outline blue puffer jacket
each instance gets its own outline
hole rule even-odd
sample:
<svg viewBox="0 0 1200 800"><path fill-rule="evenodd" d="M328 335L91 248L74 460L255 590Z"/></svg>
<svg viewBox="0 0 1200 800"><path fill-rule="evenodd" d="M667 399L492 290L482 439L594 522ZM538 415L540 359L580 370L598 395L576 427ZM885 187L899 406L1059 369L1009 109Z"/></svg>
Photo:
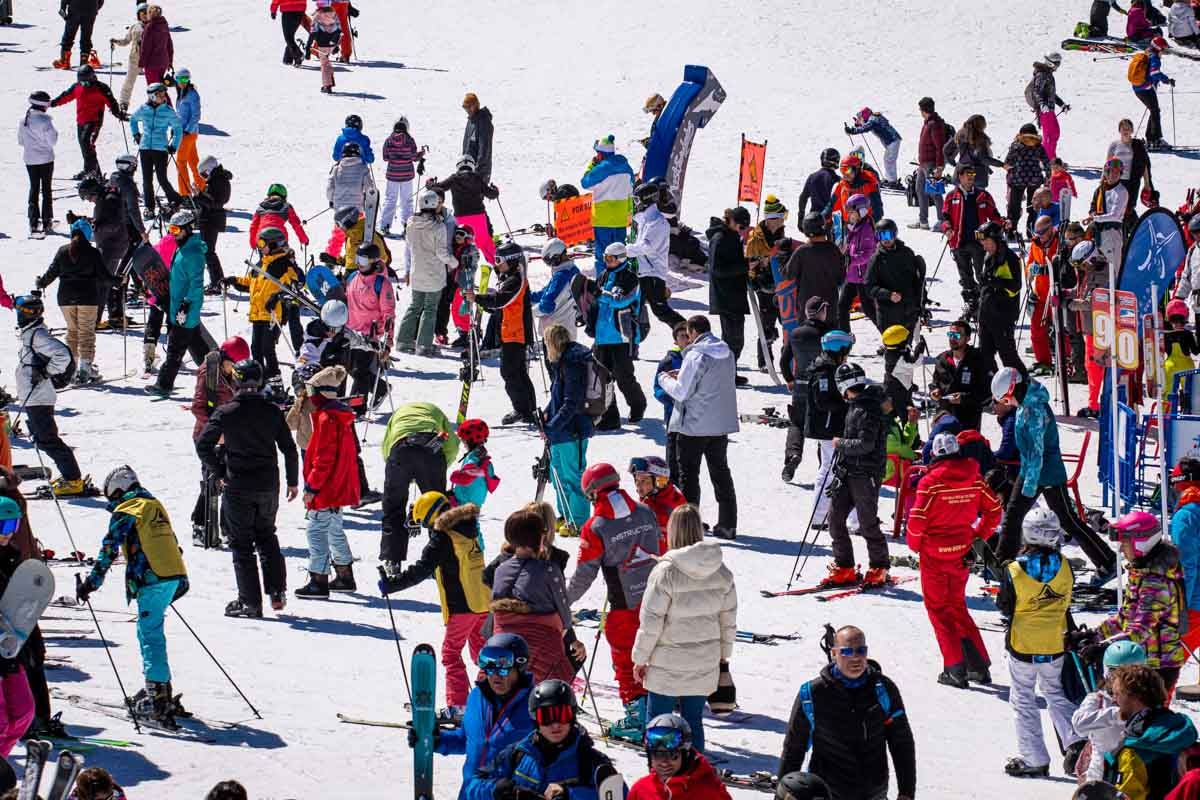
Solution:
<svg viewBox="0 0 1200 800"><path fill-rule="evenodd" d="M182 129L179 118L175 110L165 103L156 106L148 102L140 107L132 116L130 120L131 132L135 138L140 137L139 150L167 151L169 145L173 148L177 148L182 137Z"/></svg>
<svg viewBox="0 0 1200 800"><path fill-rule="evenodd" d="M891 124L889 120L881 114L874 113L861 125L850 127L851 133L856 134L874 133L883 145L887 146L901 139L900 135Z"/></svg>
<svg viewBox="0 0 1200 800"><path fill-rule="evenodd" d="M187 317L181 327L194 328L200 325L206 267L207 246L198 233L194 233L177 249L172 261L170 272L170 302L168 322L173 325L181 305L185 300L188 304Z"/></svg>
<svg viewBox="0 0 1200 800"><path fill-rule="evenodd" d="M185 134L197 133L201 118L201 99L197 90L193 87L177 97L177 112L182 129Z"/></svg>
<svg viewBox="0 0 1200 800"><path fill-rule="evenodd" d="M582 410L585 401L588 363L592 357L592 350L577 342L571 342L557 362L549 364L551 382L550 399L545 412L546 421L543 426L550 444L555 444L589 438L593 435L593 420Z"/></svg>
<svg viewBox="0 0 1200 800"><path fill-rule="evenodd" d="M1183 571L1188 609L1200 611L1200 489L1191 488L1184 491L1180 498L1180 503L1170 520L1170 534L1179 551L1180 565Z"/></svg>
<svg viewBox="0 0 1200 800"><path fill-rule="evenodd" d="M358 144L360 148L360 157L365 164L373 164L374 156L369 137L357 129L345 126L335 142L332 153L333 161L340 161L342 157L342 152L345 145L352 142Z"/></svg>
<svg viewBox="0 0 1200 800"><path fill-rule="evenodd" d="M569 287L575 276L580 274L579 268L569 261L566 265L553 271L549 282L540 290L531 292L530 298L541 316L553 316L557 308L557 301L562 292ZM573 320L570 324L574 324Z"/></svg>
<svg viewBox="0 0 1200 800"><path fill-rule="evenodd" d="M1017 417L1014 424L1017 449L1020 453L1021 463L1018 479L1023 494L1027 497L1035 497L1038 487L1058 486L1066 483L1067 477L1063 462L1055 417L1049 405L1049 392L1039 381L1030 378L1028 391L1016 413Z"/></svg>
<svg viewBox="0 0 1200 800"><path fill-rule="evenodd" d="M600 280L600 293L597 299L598 313L594 341L598 345L637 343L641 337L637 322L640 306L640 290L636 275L632 272L628 261L622 261L616 269L606 269ZM619 328L618 313L630 315L633 341L630 341ZM618 298L613 295L618 292L622 295Z"/></svg>
<svg viewBox="0 0 1200 800"><path fill-rule="evenodd" d="M616 773L608 757L596 750L588 734L577 725L562 745L553 747L544 742L535 730L516 744L503 750L487 768L478 772L463 788L459 795L462 800L493 800L495 787L499 781L506 779L518 788L542 796L549 784L556 783L566 788L568 800L598 800L598 785Z"/></svg>
<svg viewBox="0 0 1200 800"><path fill-rule="evenodd" d="M466 755L463 767L463 780L459 795L460 800L467 798L467 787L473 777L495 755L526 738L535 728L534 722L528 711L528 695L532 685L532 678L527 672L518 684L517 690L510 698L503 700L496 696L484 678L469 693L461 727L440 731L435 750L442 755Z"/></svg>
<svg viewBox="0 0 1200 800"><path fill-rule="evenodd" d="M664 390L659 382L659 376L664 372L680 370L683 360L682 349L677 346L673 346L658 364L653 384L653 395L664 407L664 422L669 424L674 404L673 398Z"/></svg>

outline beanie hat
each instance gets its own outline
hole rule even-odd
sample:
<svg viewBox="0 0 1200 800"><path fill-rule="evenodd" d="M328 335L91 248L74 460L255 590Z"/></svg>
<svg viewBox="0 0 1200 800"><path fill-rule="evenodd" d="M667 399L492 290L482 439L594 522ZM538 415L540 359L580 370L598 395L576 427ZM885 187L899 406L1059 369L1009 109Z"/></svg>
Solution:
<svg viewBox="0 0 1200 800"><path fill-rule="evenodd" d="M787 213L787 208L775 195L771 194L766 197L765 204L763 209L764 213L764 219L768 220L775 219L781 219L785 217Z"/></svg>
<svg viewBox="0 0 1200 800"><path fill-rule="evenodd" d="M340 365L333 365L320 370L307 381L307 386L311 389L318 391L326 389L332 389L335 393L346 379L346 369Z"/></svg>
<svg viewBox="0 0 1200 800"><path fill-rule="evenodd" d="M609 134L595 141L594 146L594 150L599 153L610 154L615 153L615 138L613 134Z"/></svg>
<svg viewBox="0 0 1200 800"><path fill-rule="evenodd" d="M44 91L36 91L29 96L29 102L32 107L38 110L44 111L48 109L51 99L48 93Z"/></svg>
<svg viewBox="0 0 1200 800"><path fill-rule="evenodd" d="M1031 123L1027 123L1022 125L1018 132L1022 135L1037 135L1038 132L1036 126Z"/></svg>

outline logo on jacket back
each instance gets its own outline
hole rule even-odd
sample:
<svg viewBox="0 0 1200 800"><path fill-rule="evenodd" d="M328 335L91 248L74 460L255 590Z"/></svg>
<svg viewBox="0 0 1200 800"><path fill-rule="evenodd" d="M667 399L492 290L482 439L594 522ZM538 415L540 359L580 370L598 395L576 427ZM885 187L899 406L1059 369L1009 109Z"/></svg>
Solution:
<svg viewBox="0 0 1200 800"><path fill-rule="evenodd" d="M635 545L623 566L627 570L635 569L644 565L654 563L657 555L646 550L640 545Z"/></svg>
<svg viewBox="0 0 1200 800"><path fill-rule="evenodd" d="M1054 590L1049 583L1043 585L1041 590L1035 600L1038 605L1051 605L1065 599L1065 596Z"/></svg>

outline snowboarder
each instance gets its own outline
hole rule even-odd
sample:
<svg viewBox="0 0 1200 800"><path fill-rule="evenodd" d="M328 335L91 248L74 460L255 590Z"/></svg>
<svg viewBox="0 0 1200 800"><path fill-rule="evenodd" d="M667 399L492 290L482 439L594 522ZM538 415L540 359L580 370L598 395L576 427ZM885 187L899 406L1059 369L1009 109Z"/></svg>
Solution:
<svg viewBox="0 0 1200 800"><path fill-rule="evenodd" d="M475 170L484 185L491 183L493 126L491 111L486 107L481 107L479 100L475 93L469 92L463 97L462 108L467 116L467 122L465 126L461 150L462 154L472 158Z"/></svg>
<svg viewBox="0 0 1200 800"><path fill-rule="evenodd" d="M605 268L605 252L608 245L616 243L625 244L627 229L633 208L634 173L625 157L616 153L614 136L610 134L595 141L594 148L595 154L582 175L580 183L581 188L592 193L591 219L593 230L595 261L595 273L598 279Z"/></svg>
<svg viewBox="0 0 1200 800"><path fill-rule="evenodd" d="M897 166L898 155L902 138L884 115L867 107L863 107L854 117L851 125L844 125L845 132L848 136L874 134L884 147L884 180L881 185L892 190L902 190L902 185L898 179Z"/></svg>
<svg viewBox="0 0 1200 800"><path fill-rule="evenodd" d="M39 238L51 231L54 222L52 183L55 157L54 150L59 135L47 110L51 102L49 94L43 91L35 91L29 97L29 106L18 129L18 142L23 150L23 159L29 179L28 206L28 218L31 238Z"/></svg>
<svg viewBox="0 0 1200 800"><path fill-rule="evenodd" d="M76 131L84 168L73 176L76 181L90 175L102 177L96 151L96 143L104 121L104 110L106 106L118 120L124 121L129 118L120 108L108 85L99 81L93 68L85 63L76 72L77 81L49 102L51 107L58 107L70 102L76 102Z"/></svg>
<svg viewBox="0 0 1200 800"><path fill-rule="evenodd" d="M673 797L685 797L700 800L730 800L729 792L713 767L703 754L702 747L695 744L691 726L684 718L673 713L657 715L648 723L644 740L649 773L634 784L627 796L627 800L668 800Z"/></svg>
<svg viewBox="0 0 1200 800"><path fill-rule="evenodd" d="M181 143L182 127L176 111L169 105L167 89L163 83L151 83L147 89L148 100L130 118L130 128L133 140L138 145L142 171L145 217L149 219L155 217L156 199L153 180L157 177L160 189L166 197L169 211L176 209L182 201L181 195L176 192L167 177L168 158L174 154Z"/></svg>
<svg viewBox="0 0 1200 800"><path fill-rule="evenodd" d="M142 71L137 66L140 62L141 41L144 26L148 18L148 2L139 2L136 7L135 21L129 25L123 37L110 39L110 47L122 46L130 48L127 60L127 66L119 95L121 111L127 112L131 101L133 89Z"/></svg>
<svg viewBox="0 0 1200 800"><path fill-rule="evenodd" d="M389 234L399 202L401 238L413 213L413 188L417 172L414 168L414 163L418 163L423 170L423 160L427 147L418 147L410 132L407 117L401 116L394 124L392 133L384 143L382 155L387 165L385 194L379 228L385 236Z"/></svg>
<svg viewBox="0 0 1200 800"><path fill-rule="evenodd" d="M191 80L190 70L181 67L175 74L175 83L177 92L176 105L182 136L177 142L177 150L175 159L178 176L178 193L183 196L192 196L204 190L206 181L199 171L200 160L196 149L201 117L201 96Z"/></svg>
<svg viewBox="0 0 1200 800"><path fill-rule="evenodd" d="M1070 111L1070 105L1057 95L1055 73L1062 63L1062 57L1060 53L1053 51L1046 54L1041 61L1035 61L1033 65L1033 76L1026 89L1026 99L1037 119L1037 124L1041 131L1042 143L1047 158L1052 160L1056 158L1060 129L1056 107L1061 109L1061 114Z"/></svg>

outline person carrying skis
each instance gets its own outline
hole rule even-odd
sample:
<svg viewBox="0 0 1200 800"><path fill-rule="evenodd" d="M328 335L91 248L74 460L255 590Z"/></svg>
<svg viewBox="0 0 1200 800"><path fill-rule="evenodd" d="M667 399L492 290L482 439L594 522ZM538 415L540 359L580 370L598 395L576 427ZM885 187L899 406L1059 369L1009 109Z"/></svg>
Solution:
<svg viewBox="0 0 1200 800"><path fill-rule="evenodd" d="M658 521L660 532L660 553L666 553L668 549L668 523L672 513L675 509L686 504L687 500L677 486L671 482L668 464L658 456L633 457L629 464L629 471L633 478L639 501L653 510Z"/></svg>
<svg viewBox="0 0 1200 800"><path fill-rule="evenodd" d="M74 101L76 105L76 131L84 168L72 178L79 181L89 174L98 177L102 175L96 152L96 143L104 121L104 111L106 106L117 120L124 121L130 119L119 106L108 85L99 81L93 68L85 64L79 67L76 73L76 82L50 101L50 107L58 107Z"/></svg>
<svg viewBox="0 0 1200 800"><path fill-rule="evenodd" d="M29 229L31 238L43 237L52 229L54 221L52 183L55 156L54 151L58 137L58 133L47 110L51 101L49 94L43 91L36 91L29 96L29 106L18 129L18 144L22 147L23 159L29 179L28 204Z"/></svg>
<svg viewBox="0 0 1200 800"><path fill-rule="evenodd" d="M261 272L254 272L245 277L229 276L222 280L226 286L248 292L250 296L248 314L252 332L251 341L252 357L264 366L265 375L268 381L281 375L276 352L276 330L284 321L284 304L288 301L287 296L279 287L279 283L293 287L303 285L295 255L286 242L282 229L270 227L260 229L257 244L260 260L257 268Z"/></svg>
<svg viewBox="0 0 1200 800"><path fill-rule="evenodd" d="M133 140L138 146L142 170L143 192L146 219L154 218L157 202L153 181L157 178L159 186L166 198L169 210L175 210L182 201L181 195L175 191L167 176L168 157L173 155L179 147L182 136L182 127L177 113L170 105L166 86L162 83L151 83L147 89L148 100L130 118L130 128Z"/></svg>
<svg viewBox="0 0 1200 800"><path fill-rule="evenodd" d="M780 317L776 296L776 283L771 264L774 258L779 265L785 265L794 242L784 235L788 210L774 194L768 194L764 202L762 220L750 230L745 243L745 253L748 269L747 281L749 289L755 293L764 333L766 337L768 355L774 360L772 346L779 337L777 326ZM761 371L766 368L767 359L761 346L756 349L757 365Z"/></svg>
<svg viewBox="0 0 1200 800"><path fill-rule="evenodd" d="M495 473L494 465L486 446L490 433L487 423L481 419L466 419L457 426L456 434L467 451L458 462L460 466L449 473L449 479L455 507L472 503L482 508L488 496L498 488L500 480ZM482 539L479 546L482 552L483 546Z"/></svg>
<svg viewBox="0 0 1200 800"><path fill-rule="evenodd" d="M990 384L995 366L984 361L981 352L970 343L973 331L968 320L960 319L952 323L947 330L948 349L937 356L930 392L931 398L938 402L940 408L953 414L965 429L980 430L984 407L991 402Z"/></svg>
<svg viewBox="0 0 1200 800"><path fill-rule="evenodd" d="M1161 118L1161 111L1157 94L1157 84L1165 83L1173 88L1176 81L1161 71L1161 53L1169 47L1167 40L1160 35L1155 35L1149 41L1144 50L1134 54L1128 66L1127 77L1135 96L1147 108L1149 115L1146 130L1147 147L1151 150L1161 150L1170 149L1170 145L1164 140Z"/></svg>
<svg viewBox="0 0 1200 800"><path fill-rule="evenodd" d="M533 314L537 317L539 331L544 339L549 328L555 325L561 325L573 342L576 337L577 322L580 316L579 308L572 292L575 277L582 274L568 253L566 246L561 240L552 237L542 248L542 262L551 269L551 280L541 289L530 294Z"/></svg>
<svg viewBox="0 0 1200 800"><path fill-rule="evenodd" d="M418 147L410 132L407 117L401 116L394 124L392 133L384 143L382 155L387 165L385 194L379 228L383 235L388 236L396 213L398 199L400 215L400 229L404 231L413 212L413 187L418 171L423 172L425 147ZM414 163L418 164L419 170L414 168Z"/></svg>
<svg viewBox="0 0 1200 800"><path fill-rule="evenodd" d="M819 465L814 480L812 523L814 530L823 530L828 527L829 499L827 492L833 480L830 474L834 463L834 438L843 435L847 405L837 386L836 371L847 359L855 340L852 334L834 329L824 334L820 340L821 352L811 364L807 385L805 436L817 445Z"/></svg>
<svg viewBox="0 0 1200 800"><path fill-rule="evenodd" d="M605 256L608 245L616 243L624 245L633 205L634 173L625 156L616 154L614 136L610 134L594 142L594 155L581 177L580 188L592 193L591 218L593 229L595 260L595 273L598 279L605 269Z"/></svg>
<svg viewBox="0 0 1200 800"><path fill-rule="evenodd" d="M193 398L189 408L194 418L192 434L193 443L198 440L211 414L219 407L233 400L235 392L233 369L235 364L251 357L250 346L240 337L232 337L224 342L219 348L208 353L198 366ZM191 517L193 528L193 543L199 546L213 546L219 542L208 542L205 529L206 515L205 494L215 482L202 464L202 490L198 496Z"/></svg>
<svg viewBox="0 0 1200 800"><path fill-rule="evenodd" d="M87 240L86 219L78 218L71 226L70 242L59 248L51 264L45 273L35 280L36 290L43 291L55 281L59 281L57 300L66 323L66 345L79 362L72 383L79 385L102 380L99 371L94 365L95 349L95 325L97 317L97 299L101 276L107 271L101 253Z"/></svg>
<svg viewBox="0 0 1200 800"><path fill-rule="evenodd" d="M488 264L496 264L497 251L484 205L484 198L495 199L499 198L499 189L487 182L477 168L475 158L467 153L458 158L455 174L441 181L431 178L426 180L425 187L444 193L449 190L456 224L468 227L473 231L475 243L484 259Z"/></svg>
<svg viewBox="0 0 1200 800"><path fill-rule="evenodd" d="M130 47L127 59L128 64L119 94L121 112L127 112L132 96L133 89L141 73L140 69L133 66L140 62L141 40L144 26L148 18L148 3L139 1L136 6L135 21L129 25L123 37L110 39L110 47L123 46Z"/></svg>
<svg viewBox="0 0 1200 800"><path fill-rule="evenodd" d="M496 252L495 276L499 283L483 294L477 294L474 289L468 288L464 295L468 302L478 304L481 309L500 313L501 373L512 408L502 419L503 426L519 423L531 424L535 423L536 396L528 371L527 344L532 337L532 315L524 252L520 246L508 240Z"/></svg>
<svg viewBox="0 0 1200 800"><path fill-rule="evenodd" d="M582 344L572 340L565 325L554 324L545 330L543 337L551 386L548 404L541 414L541 429L549 449L551 480L560 519L556 528L559 535L576 536L590 515L590 506L579 484L587 465L588 442L594 434L594 421L585 408L588 373L594 357L592 351Z"/></svg>
<svg viewBox="0 0 1200 800"><path fill-rule="evenodd" d="M196 148L201 117L201 99L197 89L192 83L190 70L182 68L175 73L175 83L177 91L176 107L183 136L179 139L175 158L178 175L178 193L182 196L192 196L204 190L205 181L199 170L199 156Z"/></svg>
<svg viewBox="0 0 1200 800"><path fill-rule="evenodd" d="M436 192L424 188L419 195L419 212L407 222L405 239L411 264L409 279L411 299L396 335L397 349L401 352L409 352L424 356L435 356L434 338L439 305L449 275L458 264L448 244L445 225L436 213L440 202Z"/></svg>
<svg viewBox="0 0 1200 800"><path fill-rule="evenodd" d="M1010 702L1016 720L1018 755L1005 762L1005 772L1012 777L1048 777L1050 757L1046 749L1037 694L1039 684L1061 747L1078 755L1086 739L1073 727L1072 716L1077 706L1064 695L1062 680L1065 641L1071 626L1070 609L1074 577L1069 561L1061 554L1063 531L1054 513L1041 507L1029 511L1022 524L1023 553L1006 564L996 605L1008 622L1006 637L1011 681Z"/></svg>
<svg viewBox="0 0 1200 800"><path fill-rule="evenodd" d="M881 187L899 191L904 188L898 179L897 167L898 155L902 138L884 115L867 107L863 107L854 117L851 125L844 125L845 132L848 136L874 134L884 147L884 178Z"/></svg>
<svg viewBox="0 0 1200 800"><path fill-rule="evenodd" d="M673 713L657 715L648 723L644 743L649 772L632 786L625 800L670 800L674 797L702 800L730 800L729 792L714 768L694 742L692 728L684 718Z"/></svg>
<svg viewBox="0 0 1200 800"><path fill-rule="evenodd" d="M973 319L979 315L980 281L986 254L983 246L976 236L976 231L984 225L992 222L999 224L1003 222L996 208L995 202L990 193L975 186L975 171L973 167L964 166L957 169L957 185L947 193L944 202L944 212L945 222L943 231L959 274L960 290L965 309L964 316Z"/></svg>
<svg viewBox="0 0 1200 800"><path fill-rule="evenodd" d="M52 63L54 69L70 69L71 53L78 33L80 49L80 61L81 67L84 63L93 68L100 68L101 62L93 46L92 38L95 21L99 11L103 4L103 0L61 0L59 13L64 20L64 28L60 46L61 53L60 58Z"/></svg>
<svg viewBox="0 0 1200 800"><path fill-rule="evenodd" d="M1056 365L1051 340L1052 330L1050 316L1050 308L1052 288L1051 273L1053 260L1057 254L1060 239L1058 230L1050 217L1043 215L1036 220L1027 258L1027 278L1034 301L1033 308L1029 311L1031 343L1033 347L1035 363L1030 373L1036 377L1052 375L1056 368L1063 369L1066 365Z"/></svg>
<svg viewBox="0 0 1200 800"><path fill-rule="evenodd" d="M636 185L634 189L635 205L634 223L637 231L636 240L626 246L627 257L637 259L638 281L642 298L657 318L669 327L684 321L684 317L668 305L670 292L666 284L670 238L670 224L660 211L658 204L662 195L670 191L660 178Z"/></svg>
<svg viewBox="0 0 1200 800"><path fill-rule="evenodd" d="M347 207L365 208L365 195L374 185L368 165L362 156L363 151L357 142L351 141L340 148L341 155L330 170L326 186L326 195L330 208L339 209Z"/></svg>
<svg viewBox="0 0 1200 800"><path fill-rule="evenodd" d="M837 170L842 157L836 148L825 148L819 156L820 167L808 175L797 204L798 213L802 221L810 213L821 212L829 202L833 188L839 181Z"/></svg>
<svg viewBox="0 0 1200 800"><path fill-rule="evenodd" d="M282 183L272 183L267 190L266 197L257 207L249 225L249 246L257 249L259 228L270 227L276 228L284 232L285 241L287 241L287 228L289 224L302 245L307 247L309 240L300 218L288 201L288 190Z"/></svg>
<svg viewBox="0 0 1200 800"><path fill-rule="evenodd" d="M805 318L792 330L789 339L792 373L790 385L791 399L788 410L789 424L785 446L785 458L781 478L786 482L791 482L802 459L806 424L808 416L809 381L813 364L822 351L821 346L822 337L830 330L825 320L830 307L822 297L811 297L804 307Z"/></svg>
<svg viewBox="0 0 1200 800"><path fill-rule="evenodd" d="M608 734L636 741L642 737L646 715L646 689L635 679L632 650L639 625L639 611L647 579L659 552L660 533L656 516L651 509L633 500L620 486L620 475L610 463L596 463L586 470L581 481L583 491L593 505L593 514L582 528L578 564L568 583L567 592L568 601L573 604L584 595L598 574L603 574L609 607L604 633L610 647L625 717L611 726Z"/></svg>
<svg viewBox="0 0 1200 800"><path fill-rule="evenodd" d="M164 627L165 609L188 592L189 582L180 547L165 508L141 483L135 471L128 464L113 469L104 479L103 490L111 517L108 529L90 574L76 585L76 598L82 604L103 584L106 574L118 557L124 557L126 564L126 601L137 599L138 608L137 634L142 656L145 690L134 697L132 712L172 730L177 728L176 715L187 716L173 691Z"/></svg>

